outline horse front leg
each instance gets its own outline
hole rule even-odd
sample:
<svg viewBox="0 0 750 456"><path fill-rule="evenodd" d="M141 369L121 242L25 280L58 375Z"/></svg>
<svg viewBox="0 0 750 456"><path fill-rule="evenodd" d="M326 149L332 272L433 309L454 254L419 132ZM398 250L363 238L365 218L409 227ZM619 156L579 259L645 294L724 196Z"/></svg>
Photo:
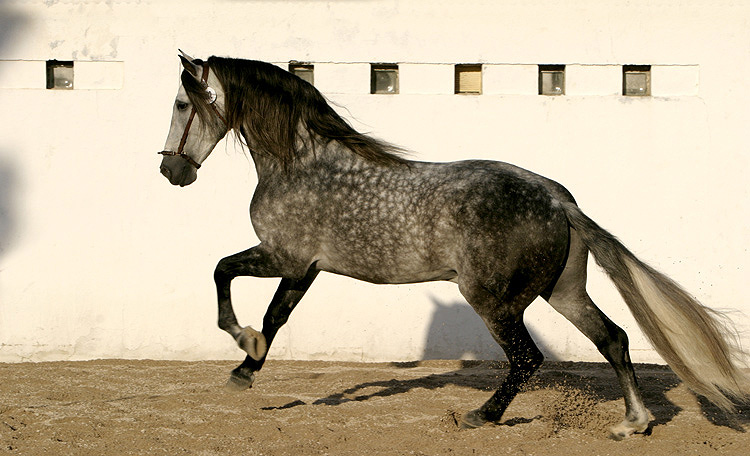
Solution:
<svg viewBox="0 0 750 456"><path fill-rule="evenodd" d="M283 278L270 304L264 317L262 332L260 336L265 340L265 346L269 348L278 331L287 321L292 311L302 298L320 271L311 266L303 280L296 280ZM251 387L254 380L254 373L261 369L266 359L267 349L262 357L258 358L249 353L242 364L233 370L226 386L233 390L243 390Z"/></svg>
<svg viewBox="0 0 750 456"><path fill-rule="evenodd" d="M281 326L287 321L291 312L307 291L319 272L313 264L301 279L283 278L269 306L264 319L262 333L250 327L241 327L237 320L232 306L230 288L232 279L238 276L247 276L270 277L282 275L274 259L259 246L221 260L217 266L214 276L217 288L219 313L219 327L229 333L247 354L245 361L233 371L227 386L233 389L246 389L252 386L255 372L261 368L265 360L268 349Z"/></svg>

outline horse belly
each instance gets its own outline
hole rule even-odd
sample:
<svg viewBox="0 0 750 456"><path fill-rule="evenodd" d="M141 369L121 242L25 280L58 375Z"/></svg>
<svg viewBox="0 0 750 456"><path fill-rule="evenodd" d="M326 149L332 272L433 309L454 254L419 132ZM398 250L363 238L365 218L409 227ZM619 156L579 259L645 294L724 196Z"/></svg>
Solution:
<svg viewBox="0 0 750 456"><path fill-rule="evenodd" d="M456 277L456 273L452 254L454 242L437 232L423 229L409 229L410 224L396 225L381 222L376 229L371 229L366 233L353 232L323 246L318 259L318 267L323 270L374 283L389 284L412 283L441 280L450 280Z"/></svg>
<svg viewBox="0 0 750 456"><path fill-rule="evenodd" d="M342 249L340 245L334 250L321 253L316 265L322 270L347 276L372 283L385 284L393 284L414 283L441 280L453 280L457 274L454 268L446 261L435 261L434 255L428 255L422 252L406 252L402 249L389 250L374 246L367 248Z"/></svg>
<svg viewBox="0 0 750 456"><path fill-rule="evenodd" d="M379 268L360 267L360 265L340 264L333 265L328 263L325 259L318 263L321 270L350 277L356 279L376 284L404 284L446 280L453 281L457 276L456 271L449 268L435 270L402 268L398 270Z"/></svg>

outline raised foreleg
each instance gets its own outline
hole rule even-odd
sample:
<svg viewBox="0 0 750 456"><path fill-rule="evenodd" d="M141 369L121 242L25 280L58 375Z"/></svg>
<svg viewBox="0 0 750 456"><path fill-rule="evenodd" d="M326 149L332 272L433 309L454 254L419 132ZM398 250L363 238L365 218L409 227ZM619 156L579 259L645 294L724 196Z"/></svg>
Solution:
<svg viewBox="0 0 750 456"><path fill-rule="evenodd" d="M283 278L265 314L261 336L269 348L278 331L287 321L292 311L304 295L320 271L311 266L304 279L296 280ZM230 389L241 390L250 388L254 380L254 373L261 369L266 359L267 350L262 357L257 358L248 353L242 364L233 370L227 385Z"/></svg>
<svg viewBox="0 0 750 456"><path fill-rule="evenodd" d="M319 272L314 266L310 266L305 270L298 267L290 267L291 262L271 253L261 245L222 259L217 265L214 275L218 298L218 326L229 333L247 354L245 361L233 371L228 386L237 389L245 389L251 387L254 377L253 372L259 370L264 363L268 349L279 328L286 322L292 310L301 299ZM262 332L258 332L250 327L240 327L233 309L231 298L231 282L236 276L282 277L280 285L269 306L265 316Z"/></svg>

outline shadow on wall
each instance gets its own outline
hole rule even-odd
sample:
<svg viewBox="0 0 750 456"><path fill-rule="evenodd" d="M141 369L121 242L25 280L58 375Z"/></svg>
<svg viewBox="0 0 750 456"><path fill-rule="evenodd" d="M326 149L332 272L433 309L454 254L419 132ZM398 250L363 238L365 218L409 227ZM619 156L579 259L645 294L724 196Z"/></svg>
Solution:
<svg viewBox="0 0 750 456"><path fill-rule="evenodd" d="M5 44L11 42L13 38L17 35L19 30L28 22L28 18L17 11L15 11L8 5L3 5L3 2L0 2L0 51L2 51ZM0 60L5 57L0 53Z"/></svg>
<svg viewBox="0 0 750 456"><path fill-rule="evenodd" d="M17 184L16 174L13 167L3 157L3 153L0 151L0 256L2 256L8 249L15 230L15 226L13 201L13 197Z"/></svg>
<svg viewBox="0 0 750 456"><path fill-rule="evenodd" d="M470 305L463 301L444 302L432 296L431 300L435 306L429 326L422 356L422 360L439 359L487 360L507 360L503 351L491 335L484 322L476 313ZM558 359L551 353L541 337L529 328L530 333L547 360L554 361Z"/></svg>
<svg viewBox="0 0 750 456"><path fill-rule="evenodd" d="M7 252L16 227L14 204L18 182L18 177L15 169L5 155L4 151L0 150L0 256ZM20 13L7 4L0 3L0 60L5 59L4 47L15 39L24 25L28 23L29 18Z"/></svg>

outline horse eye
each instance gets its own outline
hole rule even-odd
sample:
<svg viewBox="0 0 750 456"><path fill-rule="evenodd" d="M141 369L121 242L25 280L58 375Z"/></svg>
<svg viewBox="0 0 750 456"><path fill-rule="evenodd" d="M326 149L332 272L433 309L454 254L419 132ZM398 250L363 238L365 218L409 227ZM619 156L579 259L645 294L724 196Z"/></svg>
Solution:
<svg viewBox="0 0 750 456"><path fill-rule="evenodd" d="M187 109L189 105L188 103L179 101L175 103L178 110L183 111Z"/></svg>

